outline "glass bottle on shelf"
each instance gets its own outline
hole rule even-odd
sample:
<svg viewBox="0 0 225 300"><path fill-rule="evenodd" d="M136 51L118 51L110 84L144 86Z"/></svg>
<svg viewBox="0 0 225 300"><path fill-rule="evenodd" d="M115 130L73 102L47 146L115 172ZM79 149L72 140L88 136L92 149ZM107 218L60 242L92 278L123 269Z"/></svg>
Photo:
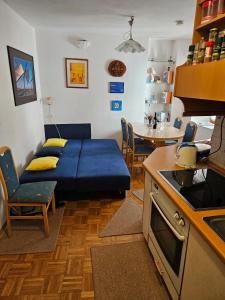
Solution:
<svg viewBox="0 0 225 300"><path fill-rule="evenodd" d="M157 127L157 123L158 119L157 121L157 115L155 111L153 122L153 129L156 129Z"/></svg>

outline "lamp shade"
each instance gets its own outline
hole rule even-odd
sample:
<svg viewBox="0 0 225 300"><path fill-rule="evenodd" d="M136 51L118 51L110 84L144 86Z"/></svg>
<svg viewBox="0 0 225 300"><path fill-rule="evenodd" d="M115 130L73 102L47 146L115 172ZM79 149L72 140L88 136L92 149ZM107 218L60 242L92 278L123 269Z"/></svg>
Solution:
<svg viewBox="0 0 225 300"><path fill-rule="evenodd" d="M132 28L134 20L134 18L135 17L131 16L129 21L128 21L130 28L129 35L129 39L128 39L123 42L118 46L114 49L120 52L131 53L135 53L144 52L145 50L145 48L139 43L133 39L132 34Z"/></svg>
<svg viewBox="0 0 225 300"><path fill-rule="evenodd" d="M139 43L132 39L128 39L130 40L127 40L123 42L118 46L115 49L120 52L130 53L143 52L145 51L145 48Z"/></svg>

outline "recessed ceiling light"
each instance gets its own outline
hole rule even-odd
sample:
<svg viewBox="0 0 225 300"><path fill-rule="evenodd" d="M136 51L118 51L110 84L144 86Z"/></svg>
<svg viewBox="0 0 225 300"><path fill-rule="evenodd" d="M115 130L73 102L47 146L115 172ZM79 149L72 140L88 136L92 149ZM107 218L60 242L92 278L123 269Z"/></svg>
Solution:
<svg viewBox="0 0 225 300"><path fill-rule="evenodd" d="M176 25L179 26L184 24L184 21L182 20L175 20Z"/></svg>

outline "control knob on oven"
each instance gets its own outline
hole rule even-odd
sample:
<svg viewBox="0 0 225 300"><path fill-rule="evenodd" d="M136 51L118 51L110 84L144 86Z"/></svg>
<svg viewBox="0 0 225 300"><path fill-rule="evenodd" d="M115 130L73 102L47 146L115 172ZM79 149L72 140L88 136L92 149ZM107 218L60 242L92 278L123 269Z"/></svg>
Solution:
<svg viewBox="0 0 225 300"><path fill-rule="evenodd" d="M178 222L178 226L179 225L183 227L185 226L185 222L183 218L180 218Z"/></svg>
<svg viewBox="0 0 225 300"><path fill-rule="evenodd" d="M180 221L180 216L178 212L176 211L173 217L174 217L174 219L178 221L179 219Z"/></svg>

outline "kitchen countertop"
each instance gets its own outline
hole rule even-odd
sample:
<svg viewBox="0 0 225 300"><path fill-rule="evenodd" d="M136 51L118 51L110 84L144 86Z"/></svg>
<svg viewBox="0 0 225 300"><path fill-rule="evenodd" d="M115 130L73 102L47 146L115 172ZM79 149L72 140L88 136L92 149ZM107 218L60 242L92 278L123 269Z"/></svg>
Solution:
<svg viewBox="0 0 225 300"><path fill-rule="evenodd" d="M200 211L194 211L183 199L160 175L158 172L160 170L180 170L184 169L175 164L175 155L177 146L175 145L173 146L169 146L158 148L145 160L143 164L144 168L159 185L164 191L186 216L190 221L194 225L209 244L217 253L221 257L225 264L225 242L204 222L203 217L221 215L225 215L225 209L208 210ZM210 163L202 163L197 165L197 168L204 168L209 167L221 172L221 169L209 162Z"/></svg>

